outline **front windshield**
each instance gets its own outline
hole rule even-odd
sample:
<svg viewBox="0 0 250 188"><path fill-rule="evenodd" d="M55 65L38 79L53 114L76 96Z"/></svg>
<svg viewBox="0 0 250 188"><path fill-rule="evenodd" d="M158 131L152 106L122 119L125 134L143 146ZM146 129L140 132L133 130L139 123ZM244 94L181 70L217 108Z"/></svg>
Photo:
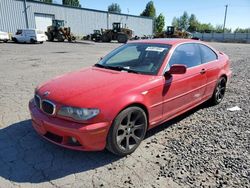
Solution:
<svg viewBox="0 0 250 188"><path fill-rule="evenodd" d="M102 59L96 66L102 67L104 68L108 68L120 71L126 71L136 73L155 75L157 74L171 46L166 44L160 44L140 43L130 43L122 46L116 49Z"/></svg>

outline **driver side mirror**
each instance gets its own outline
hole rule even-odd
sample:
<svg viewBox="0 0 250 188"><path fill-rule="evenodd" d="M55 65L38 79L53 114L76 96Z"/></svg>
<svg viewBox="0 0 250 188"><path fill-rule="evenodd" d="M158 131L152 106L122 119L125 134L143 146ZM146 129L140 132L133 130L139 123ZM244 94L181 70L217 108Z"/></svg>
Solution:
<svg viewBox="0 0 250 188"><path fill-rule="evenodd" d="M175 64L171 66L169 71L166 72L165 75L168 74L166 75L179 74L185 74L187 69L186 65L180 64Z"/></svg>

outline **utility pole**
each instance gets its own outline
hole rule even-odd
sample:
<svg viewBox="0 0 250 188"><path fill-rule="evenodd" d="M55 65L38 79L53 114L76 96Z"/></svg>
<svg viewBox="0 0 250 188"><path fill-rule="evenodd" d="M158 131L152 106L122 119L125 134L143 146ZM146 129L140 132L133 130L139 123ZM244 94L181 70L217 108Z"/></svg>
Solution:
<svg viewBox="0 0 250 188"><path fill-rule="evenodd" d="M107 12L107 29L109 29L109 19L110 15L108 11Z"/></svg>
<svg viewBox="0 0 250 188"><path fill-rule="evenodd" d="M28 22L27 9L26 0L24 0L24 11L26 24L26 27L28 30L29 26Z"/></svg>
<svg viewBox="0 0 250 188"><path fill-rule="evenodd" d="M227 15L227 11L228 5L225 5L226 8L225 9L224 24L223 27L223 34L225 31L226 19Z"/></svg>

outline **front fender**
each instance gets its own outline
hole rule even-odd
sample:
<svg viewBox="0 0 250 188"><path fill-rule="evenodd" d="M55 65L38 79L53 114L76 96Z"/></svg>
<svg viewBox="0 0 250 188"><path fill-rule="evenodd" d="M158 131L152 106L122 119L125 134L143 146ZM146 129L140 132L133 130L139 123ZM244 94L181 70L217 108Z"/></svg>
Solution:
<svg viewBox="0 0 250 188"><path fill-rule="evenodd" d="M140 105L144 107L147 111L146 113L148 113L147 103L146 105L145 103L145 99L143 95L137 94L131 94L133 95L129 95L123 96L123 97L116 100L115 99L116 103L111 106L111 110L108 112L107 117L109 117L109 120L112 121L113 121L118 114L123 110L130 106L135 105Z"/></svg>

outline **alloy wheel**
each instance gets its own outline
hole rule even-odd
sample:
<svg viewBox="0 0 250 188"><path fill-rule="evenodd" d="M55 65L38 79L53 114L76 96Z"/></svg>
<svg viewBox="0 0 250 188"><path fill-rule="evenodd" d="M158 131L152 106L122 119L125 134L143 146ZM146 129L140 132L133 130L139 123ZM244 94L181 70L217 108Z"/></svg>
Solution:
<svg viewBox="0 0 250 188"><path fill-rule="evenodd" d="M140 111L129 111L121 120L118 127L116 134L116 141L119 148L121 150L125 152L127 152L134 149L135 148L139 145L144 136L145 131L146 127L146 121L144 114Z"/></svg>
<svg viewBox="0 0 250 188"><path fill-rule="evenodd" d="M216 89L215 96L216 100L218 103L221 102L224 96L226 88L226 80L225 78L221 78L218 83Z"/></svg>

